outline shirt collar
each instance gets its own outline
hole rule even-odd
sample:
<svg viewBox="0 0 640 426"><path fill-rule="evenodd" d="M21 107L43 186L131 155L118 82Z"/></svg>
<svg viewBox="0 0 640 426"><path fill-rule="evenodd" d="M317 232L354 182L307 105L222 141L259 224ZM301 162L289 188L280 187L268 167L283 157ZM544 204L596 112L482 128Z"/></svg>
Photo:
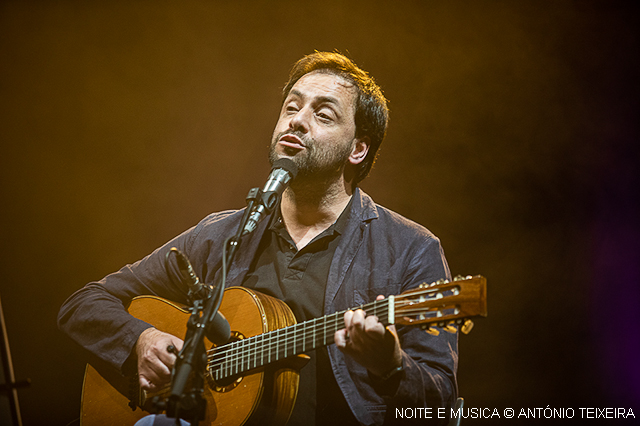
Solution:
<svg viewBox="0 0 640 426"><path fill-rule="evenodd" d="M343 234L351 216L352 205L354 197L352 196L351 198L336 221L328 228L320 234L329 234L335 232ZM270 230L277 231L281 230L284 226L281 214L280 207L279 203L273 214L271 220L269 227Z"/></svg>

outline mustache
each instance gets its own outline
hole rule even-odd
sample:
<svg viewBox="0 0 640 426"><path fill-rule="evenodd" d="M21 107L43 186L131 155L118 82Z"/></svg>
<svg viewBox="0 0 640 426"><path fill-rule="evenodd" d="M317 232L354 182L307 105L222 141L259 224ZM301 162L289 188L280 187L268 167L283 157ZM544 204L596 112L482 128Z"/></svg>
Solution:
<svg viewBox="0 0 640 426"><path fill-rule="evenodd" d="M296 137L300 139L307 148L311 147L313 144L315 142L304 133L298 130L285 130L276 135L272 143L274 145L285 135L291 135Z"/></svg>

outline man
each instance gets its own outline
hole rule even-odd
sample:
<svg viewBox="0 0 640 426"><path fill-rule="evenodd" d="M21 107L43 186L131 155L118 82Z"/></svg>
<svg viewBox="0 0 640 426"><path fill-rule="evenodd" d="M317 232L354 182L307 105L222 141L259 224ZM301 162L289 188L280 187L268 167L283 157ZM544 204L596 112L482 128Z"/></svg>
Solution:
<svg viewBox="0 0 640 426"><path fill-rule="evenodd" d="M449 270L438 240L426 229L374 203L356 185L367 176L386 131L388 112L384 96L371 77L345 56L335 53L317 52L301 59L292 68L270 147L270 161L289 157L299 168L298 174L284 193L278 209L251 234L243 237L242 246L227 277L227 285L242 285L279 298L291 307L299 322L343 310L449 276ZM311 362L301 370L301 389L289 424L381 424L394 421L397 407L450 407L456 395L457 335L443 332L436 337L416 328L385 328L377 319L358 310L345 313L345 328L335 333L335 344L311 353ZM211 284L219 273L222 241L236 231L243 211L213 214L140 261L79 290L62 306L58 325L82 345L123 372L137 368L142 389L155 390L168 382L175 357L166 347L182 348L182 341L126 314L125 308L133 296L152 293L185 304L187 288L172 285L164 269L165 253L174 246L184 252L193 264L198 277Z"/></svg>

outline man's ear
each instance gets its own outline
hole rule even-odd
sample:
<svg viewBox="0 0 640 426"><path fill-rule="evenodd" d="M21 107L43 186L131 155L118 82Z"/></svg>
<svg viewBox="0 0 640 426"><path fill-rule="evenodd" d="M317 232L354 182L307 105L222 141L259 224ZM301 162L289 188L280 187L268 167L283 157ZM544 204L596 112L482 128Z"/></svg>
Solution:
<svg viewBox="0 0 640 426"><path fill-rule="evenodd" d="M369 150L370 144L370 140L368 136L364 136L363 138L357 138L354 143L353 148L348 160L351 165L356 165L362 162L366 157Z"/></svg>

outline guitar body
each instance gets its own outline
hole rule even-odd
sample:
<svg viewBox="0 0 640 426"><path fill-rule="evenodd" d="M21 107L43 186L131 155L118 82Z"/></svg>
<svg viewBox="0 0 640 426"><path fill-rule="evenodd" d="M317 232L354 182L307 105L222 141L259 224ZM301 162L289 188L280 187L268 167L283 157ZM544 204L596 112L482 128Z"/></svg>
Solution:
<svg viewBox="0 0 640 426"><path fill-rule="evenodd" d="M289 418L297 395L299 376L295 363L277 363L271 366L252 371L231 382L215 383L208 374L204 394L207 404L206 419L200 424L240 426L248 422L259 424L285 424ZM151 398L156 395L163 396L169 389L148 395L140 391L136 378L125 378L111 367L105 366L87 364L82 396L81 421L82 426L132 425L141 418L149 414ZM231 287L225 291L219 311L229 320L233 338L242 339L285 327L296 323L295 318L287 305L278 300L243 287ZM181 338L186 335L186 324L190 314L185 309L166 300L151 296L144 296L133 299L128 311L135 317L153 325L158 329ZM206 347L211 348L211 342L205 340ZM130 407L130 400L134 402L135 410Z"/></svg>

